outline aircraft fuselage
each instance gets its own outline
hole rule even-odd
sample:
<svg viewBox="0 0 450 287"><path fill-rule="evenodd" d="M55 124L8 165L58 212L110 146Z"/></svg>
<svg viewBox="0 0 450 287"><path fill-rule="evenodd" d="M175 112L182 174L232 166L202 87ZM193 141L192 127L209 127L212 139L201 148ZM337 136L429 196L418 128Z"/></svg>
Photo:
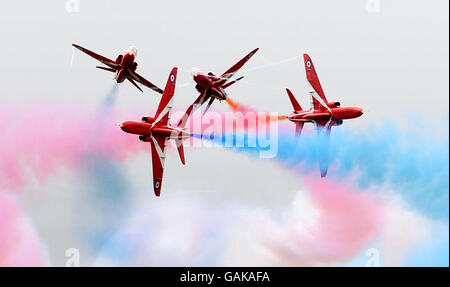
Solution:
<svg viewBox="0 0 450 287"><path fill-rule="evenodd" d="M196 83L196 88L198 92L202 93L206 90L209 96L213 97L219 100L225 100L227 95L224 89L220 87L215 87L214 83L221 79L211 73L209 74L204 74L203 72L199 71L195 71L193 74L193 78Z"/></svg>
<svg viewBox="0 0 450 287"><path fill-rule="evenodd" d="M310 110L298 112L294 112L290 115L288 117L289 120L295 122L312 122L320 120L330 119L330 115L331 116L331 120L335 121L339 121L348 119L357 118L363 114L363 109L358 107L335 107L328 110L317 112Z"/></svg>
<svg viewBox="0 0 450 287"><path fill-rule="evenodd" d="M135 64L136 53L134 49L129 49L123 56L119 56L117 60L119 63L121 67L117 72L116 75L116 82L118 83L122 83L126 78L126 74L127 70L132 70L132 71L136 70L137 64Z"/></svg>
<svg viewBox="0 0 450 287"><path fill-rule="evenodd" d="M160 125L154 126L153 123L149 122L125 121L127 122L122 123L120 127L125 132L142 136L141 139L148 137L153 134L158 134L166 137L183 139L181 138L189 138L190 134L186 131L182 129L168 125Z"/></svg>

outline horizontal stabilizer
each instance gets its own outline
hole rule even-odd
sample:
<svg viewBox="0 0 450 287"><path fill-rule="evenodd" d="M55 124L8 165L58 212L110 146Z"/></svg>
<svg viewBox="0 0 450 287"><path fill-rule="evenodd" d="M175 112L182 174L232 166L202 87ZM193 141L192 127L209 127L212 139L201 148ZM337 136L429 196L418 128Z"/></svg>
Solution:
<svg viewBox="0 0 450 287"><path fill-rule="evenodd" d="M185 164L185 160L183 144L182 140L178 139L175 140L176 143L180 158L181 161L184 166Z"/></svg>
<svg viewBox="0 0 450 287"><path fill-rule="evenodd" d="M223 87L223 89L225 89L232 85L238 81L244 78L242 75L241 77L237 78L237 79L225 84Z"/></svg>
<svg viewBox="0 0 450 287"><path fill-rule="evenodd" d="M112 68L104 67L100 66L96 66L96 68L104 70L111 72L116 72L116 70Z"/></svg>

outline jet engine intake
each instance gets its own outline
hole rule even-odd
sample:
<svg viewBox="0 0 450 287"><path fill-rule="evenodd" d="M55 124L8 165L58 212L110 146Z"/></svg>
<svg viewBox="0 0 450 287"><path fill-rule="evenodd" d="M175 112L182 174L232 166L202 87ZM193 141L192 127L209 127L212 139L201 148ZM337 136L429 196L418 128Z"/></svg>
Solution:
<svg viewBox="0 0 450 287"><path fill-rule="evenodd" d="M336 107L340 107L341 103L340 105L340 102L329 102L328 105L328 107L332 108Z"/></svg>
<svg viewBox="0 0 450 287"><path fill-rule="evenodd" d="M333 124L335 126L339 126L343 124L343 120L341 119L334 121Z"/></svg>
<svg viewBox="0 0 450 287"><path fill-rule="evenodd" d="M142 117L142 121L144 122L151 123L155 120L154 119L153 117L146 116L148 117Z"/></svg>
<svg viewBox="0 0 450 287"><path fill-rule="evenodd" d="M150 142L151 139L149 138L151 137L140 135L139 138L140 141L145 142Z"/></svg>

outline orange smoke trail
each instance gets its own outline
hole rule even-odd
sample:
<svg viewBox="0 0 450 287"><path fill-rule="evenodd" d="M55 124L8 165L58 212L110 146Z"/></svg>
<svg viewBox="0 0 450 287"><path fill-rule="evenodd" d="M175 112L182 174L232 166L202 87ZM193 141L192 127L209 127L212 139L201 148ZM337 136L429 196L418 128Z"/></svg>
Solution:
<svg viewBox="0 0 450 287"><path fill-rule="evenodd" d="M227 97L226 100L227 103L229 104L230 108L234 110L234 111L238 111L238 110L242 109L241 105L231 99L232 98Z"/></svg>
<svg viewBox="0 0 450 287"><path fill-rule="evenodd" d="M227 96L226 100L232 110L237 111L244 113L249 112L257 112L255 109L245 106L235 101L228 97ZM287 119L287 116L281 115L283 116L278 116L274 117L269 114L267 114L266 117L266 122L270 122L283 120Z"/></svg>

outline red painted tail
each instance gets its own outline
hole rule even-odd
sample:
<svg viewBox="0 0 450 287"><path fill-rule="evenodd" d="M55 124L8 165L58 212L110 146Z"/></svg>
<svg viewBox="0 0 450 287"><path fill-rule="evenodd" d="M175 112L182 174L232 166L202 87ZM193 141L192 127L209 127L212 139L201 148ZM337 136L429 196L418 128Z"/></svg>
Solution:
<svg viewBox="0 0 450 287"><path fill-rule="evenodd" d="M286 87L286 91L292 104L294 111L295 112L303 111L303 110L300 105L295 98L291 91L287 88Z"/></svg>

